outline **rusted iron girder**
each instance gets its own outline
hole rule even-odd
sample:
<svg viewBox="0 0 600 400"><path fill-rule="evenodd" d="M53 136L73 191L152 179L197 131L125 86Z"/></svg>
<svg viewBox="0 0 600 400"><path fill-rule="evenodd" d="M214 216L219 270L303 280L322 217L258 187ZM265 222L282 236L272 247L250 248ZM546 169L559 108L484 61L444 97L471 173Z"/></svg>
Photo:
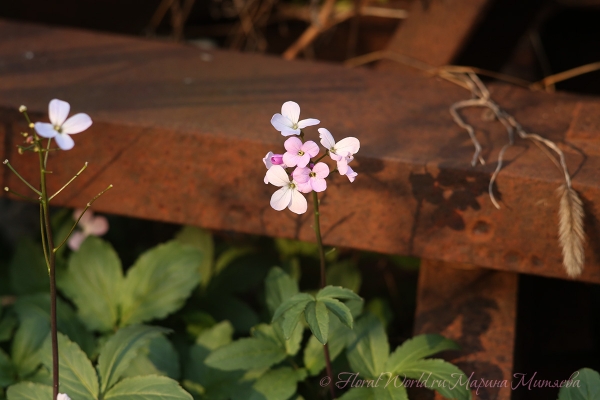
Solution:
<svg viewBox="0 0 600 400"><path fill-rule="evenodd" d="M80 207L111 182L116 187L93 205L96 210L108 213L272 236L313 240L311 211L299 217L289 211L275 212L268 204L275 187L263 183L265 169L260 159L270 150L282 153L284 138L270 126L270 119L287 99L299 102L303 117L319 118L338 140L349 135L360 138L362 144L354 165L359 176L353 185L344 177L333 176L322 198L322 230L326 244L397 254L410 254L438 260L466 263L494 269L565 278L557 240L558 200L554 192L561 183L561 173L536 146L519 140L506 154L505 167L496 181L503 209L495 210L487 195L489 178L496 165L496 155L506 140L506 133L498 122L484 120L480 108L463 113L477 128L487 166L470 167L473 148L466 132L453 123L447 108L454 102L471 97L463 88L433 78L348 69L339 66L298 61L290 62L272 57L220 51L208 53L195 47L119 36L0 21L0 150L30 181L37 182L36 156L32 154L18 155L16 147L24 124L16 109L25 103L36 120L46 119L48 101L55 97L71 102L73 112L87 112L95 122L87 132L75 136L76 147L67 153L51 153L50 190L56 190L87 161L91 164L69 189L55 198L56 205ZM527 128L559 143L566 155L574 186L584 200L588 236L586 269L580 280L600 283L600 242L597 201L600 197L600 149L595 135L600 131L600 101L594 98L564 94L534 93L504 85L491 85L492 97ZM25 193L26 188L5 169L0 184ZM307 139L318 140L317 127L306 129Z"/></svg>

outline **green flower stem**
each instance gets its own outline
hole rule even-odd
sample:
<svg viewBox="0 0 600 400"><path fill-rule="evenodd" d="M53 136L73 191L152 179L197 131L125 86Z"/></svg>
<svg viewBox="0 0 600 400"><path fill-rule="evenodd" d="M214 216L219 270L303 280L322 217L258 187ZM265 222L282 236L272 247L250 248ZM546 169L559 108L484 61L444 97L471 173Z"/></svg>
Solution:
<svg viewBox="0 0 600 400"><path fill-rule="evenodd" d="M72 177L69 181L48 199L48 201L50 201L70 184L87 168L88 164L89 163L85 162L84 166L78 171L76 175Z"/></svg>
<svg viewBox="0 0 600 400"><path fill-rule="evenodd" d="M3 163L23 182L33 191L40 197L42 193L38 190L36 189L18 173L10 163L7 159Z"/></svg>
<svg viewBox="0 0 600 400"><path fill-rule="evenodd" d="M313 190L312 195L314 207L314 226L320 257L320 288L323 289L326 285L326 272L325 255L320 228L320 218L318 193ZM324 353L326 364L326 369L328 377L332 380L330 385L328 385L330 389L331 398L336 399L333 381L334 379L331 363L331 360L327 343L324 346Z"/></svg>

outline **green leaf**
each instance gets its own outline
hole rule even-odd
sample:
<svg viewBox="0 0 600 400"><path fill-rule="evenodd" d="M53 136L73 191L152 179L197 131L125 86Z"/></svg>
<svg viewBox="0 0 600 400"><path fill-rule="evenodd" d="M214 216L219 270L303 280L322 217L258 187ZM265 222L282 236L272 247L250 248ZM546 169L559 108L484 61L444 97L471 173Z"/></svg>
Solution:
<svg viewBox="0 0 600 400"><path fill-rule="evenodd" d="M96 237L88 237L81 246L79 250L71 255L65 276L59 282L61 290L74 302L78 309L78 315L87 327L91 330L96 330L104 332L111 330L116 326L118 319L119 304L122 291L122 285L123 279L121 263L116 253L110 244Z"/></svg>
<svg viewBox="0 0 600 400"><path fill-rule="evenodd" d="M60 333L58 334L59 356L59 367L60 393L67 393L72 398L84 400L97 400L99 388L97 375L90 361L85 354L76 343L71 342L67 337ZM50 369L52 368L52 350L50 337L48 337L44 345L42 353L42 361L44 365Z"/></svg>
<svg viewBox="0 0 600 400"><path fill-rule="evenodd" d="M277 335L283 343L287 354L293 356L300 350L303 337L304 329L304 324L297 324L295 328L292 332L289 339L286 339L281 324L274 323L276 324L271 325L273 329Z"/></svg>
<svg viewBox="0 0 600 400"><path fill-rule="evenodd" d="M391 354L387 362L386 371L394 372L403 370L404 365L410 364L412 362L435 354L442 351L449 350L457 350L461 348L453 341L437 334L423 334L407 340Z"/></svg>
<svg viewBox="0 0 600 400"><path fill-rule="evenodd" d="M0 320L0 342L6 341L12 338L13 333L18 323L17 317L10 311L5 309Z"/></svg>
<svg viewBox="0 0 600 400"><path fill-rule="evenodd" d="M296 281L279 267L275 267L270 270L265 281L265 290L266 302L272 316L276 309L285 301L299 292L298 285Z"/></svg>
<svg viewBox="0 0 600 400"><path fill-rule="evenodd" d="M214 273L218 274L231 264L233 263L233 261L239 258L252 253L254 249L250 247L231 247L226 250L216 259Z"/></svg>
<svg viewBox="0 0 600 400"><path fill-rule="evenodd" d="M378 387L366 387L367 383L364 383L365 387L359 387L353 388L344 394L339 400L408 400L408 396L405 388L401 386L394 387L392 382L386 387L387 380L381 380ZM358 381L361 378L357 378Z"/></svg>
<svg viewBox="0 0 600 400"><path fill-rule="evenodd" d="M121 326L129 325L165 317L181 307L199 282L200 278L198 266L202 259L202 254L199 249L183 245L175 241L158 246L142 254L128 273L123 285Z"/></svg>
<svg viewBox="0 0 600 400"><path fill-rule="evenodd" d="M389 354L389 346L388 339L382 324L377 318L371 314L366 314L357 320L348 345L346 354L351 367L351 371L359 373L366 378L377 378L382 372L386 372L385 367Z"/></svg>
<svg viewBox="0 0 600 400"><path fill-rule="evenodd" d="M563 384L563 387L560 388L558 400L600 400L600 373L588 368L583 368L572 374L568 381Z"/></svg>
<svg viewBox="0 0 600 400"><path fill-rule="evenodd" d="M35 315L22 320L20 325L16 332L13 340L11 353L13 362L16 368L18 374L21 378L25 378L33 373L41 363L41 356L40 351L44 342L50 331L50 325L48 320Z"/></svg>
<svg viewBox="0 0 600 400"><path fill-rule="evenodd" d="M105 343L102 349L101 349L97 367L101 382L100 393L104 393L117 382L128 367L130 362L136 357L138 351L149 344L150 340L168 331L167 329L140 325L133 325L121 329Z"/></svg>
<svg viewBox="0 0 600 400"><path fill-rule="evenodd" d="M352 291L348 289L337 286L327 286L319 291L316 296L316 299L319 300L325 298L335 298L343 300L362 300L362 298Z"/></svg>
<svg viewBox="0 0 600 400"><path fill-rule="evenodd" d="M306 320L311 331L316 338L323 344L327 343L329 328L329 312L324 302L316 300L318 301L313 301L307 304L305 312Z"/></svg>
<svg viewBox="0 0 600 400"><path fill-rule="evenodd" d="M283 317L281 322L285 338L289 339L306 307L308 303L312 302L316 299L313 296L306 293L300 293L283 302L276 310L271 321L275 321L282 317Z"/></svg>
<svg viewBox="0 0 600 400"><path fill-rule="evenodd" d="M8 388L7 393L7 400L52 400L52 387L36 383L28 382L23 382L12 386Z"/></svg>
<svg viewBox="0 0 600 400"><path fill-rule="evenodd" d="M345 326L336 318L331 318L330 321L328 345L331 361L334 361L341 353L346 346L347 341L352 333L350 329ZM323 346L316 338L315 336L311 336L305 348L303 357L304 365L310 375L313 376L318 375L325 367L325 360Z"/></svg>
<svg viewBox="0 0 600 400"><path fill-rule="evenodd" d="M230 344L220 347L209 355L206 359L206 365L215 368L228 371L256 369L269 367L283 360L287 355L285 349L279 344L271 340L260 338L244 338Z"/></svg>
<svg viewBox="0 0 600 400"><path fill-rule="evenodd" d="M140 349L137 356L133 360L127 369L122 378L146 375L163 375L176 380L180 379L180 373L179 356L171 342L166 337L161 335L154 338L150 341L148 347Z"/></svg>
<svg viewBox="0 0 600 400"><path fill-rule="evenodd" d="M197 339L195 343L202 345L208 349L213 350L225 345L231 343L234 330L233 327L229 321L223 321L200 334Z"/></svg>
<svg viewBox="0 0 600 400"><path fill-rule="evenodd" d="M212 295L207 297L207 303L205 306L207 310L216 320L229 320L237 332L242 332L246 333L250 328L258 323L259 319L255 311L244 301L242 301L230 293L221 293L223 294Z"/></svg>
<svg viewBox="0 0 600 400"><path fill-rule="evenodd" d="M340 286L348 289L356 293L360 291L362 280L361 274L355 263L351 260L345 260L330 266L327 270L327 282L334 286Z"/></svg>
<svg viewBox="0 0 600 400"><path fill-rule="evenodd" d="M16 294L22 295L49 291L49 276L43 253L39 246L30 240L26 239L19 242L14 255L9 265L11 285Z"/></svg>
<svg viewBox="0 0 600 400"><path fill-rule="evenodd" d="M377 317L383 322L385 329L394 318L394 312L391 308L387 300L383 299L379 297L376 297L369 300L364 309Z"/></svg>
<svg viewBox="0 0 600 400"><path fill-rule="evenodd" d="M403 363L401 370L397 371L399 375L418 380L421 385L430 389L438 392L443 396L447 398L461 400L471 400L471 390L460 382L467 382L467 377L459 368L450 363L440 359L421 359L407 363Z"/></svg>
<svg viewBox="0 0 600 400"><path fill-rule="evenodd" d="M175 400L192 400L192 396L180 387L178 382L167 377L150 375L125 379L117 384L105 394L104 400L162 400L166 399Z"/></svg>
<svg viewBox="0 0 600 400"><path fill-rule="evenodd" d="M282 400L289 399L296 392L298 380L302 380L305 376L289 367L278 368L267 372L255 381L248 389L236 394L233 398L235 400Z"/></svg>
<svg viewBox="0 0 600 400"><path fill-rule="evenodd" d="M324 298L318 301L322 302L327 308L330 311L345 325L352 329L353 325L353 318L350 309L343 303L338 300L331 298Z"/></svg>
<svg viewBox="0 0 600 400"><path fill-rule="evenodd" d="M202 259L199 265L198 269L201 279L201 286L206 288L212 276L212 269L214 257L214 243L212 234L208 231L196 227L186 226L176 235L175 240L185 245L190 245L195 247L201 251L202 255Z"/></svg>
<svg viewBox="0 0 600 400"><path fill-rule="evenodd" d="M16 382L16 372L12 363L10 359L6 353L0 348L0 388L6 387Z"/></svg>

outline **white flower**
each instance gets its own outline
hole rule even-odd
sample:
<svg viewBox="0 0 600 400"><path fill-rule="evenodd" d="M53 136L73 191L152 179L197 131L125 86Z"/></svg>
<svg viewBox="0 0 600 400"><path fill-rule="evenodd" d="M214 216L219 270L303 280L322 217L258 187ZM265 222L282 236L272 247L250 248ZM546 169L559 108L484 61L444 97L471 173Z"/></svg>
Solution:
<svg viewBox="0 0 600 400"><path fill-rule="evenodd" d="M352 169L350 166L347 166L347 171L345 174L348 178L351 183L354 182L355 179L358 174L354 171Z"/></svg>
<svg viewBox="0 0 600 400"><path fill-rule="evenodd" d="M93 212L88 210L81 218L78 224L82 229L82 230L73 233L68 240L68 245L72 250L77 251L86 238L91 235L96 236L102 236L108 231L109 227L107 219L102 216L94 216ZM76 209L73 214L73 219L77 220L83 211L82 209Z"/></svg>
<svg viewBox="0 0 600 400"><path fill-rule="evenodd" d="M326 128L319 128L318 131L320 133L321 143L325 148L329 150L329 154L332 159L337 162L337 168L341 175L346 175L348 170L348 163L354 159L353 155L358 152L360 148L360 144L359 140L353 137L345 138L336 143L331 133Z"/></svg>
<svg viewBox="0 0 600 400"><path fill-rule="evenodd" d="M280 211L287 207L293 212L297 214L302 214L306 212L307 208L307 201L298 189L298 183L290 179L286 171L279 165L274 165L268 170L267 174L268 182L281 188L274 193L271 198L270 204L275 210Z"/></svg>
<svg viewBox="0 0 600 400"><path fill-rule="evenodd" d="M318 125L321 121L311 118L299 121L300 109L299 105L291 100L282 104L281 114L278 113L273 115L271 122L275 129L281 132L282 136L298 135L302 132L300 130L308 126Z"/></svg>
<svg viewBox="0 0 600 400"><path fill-rule="evenodd" d="M67 394L59 393L57 396L57 400L71 400L69 396Z"/></svg>
<svg viewBox="0 0 600 400"><path fill-rule="evenodd" d="M91 118L87 114L81 113L77 114L67 119L70 109L69 103L56 99L52 99L49 104L49 118L52 123L43 123L37 122L34 126L37 134L45 138L54 138L59 148L63 150L69 150L73 148L74 142L70 135L79 133L85 130L91 126L92 122Z"/></svg>
<svg viewBox="0 0 600 400"><path fill-rule="evenodd" d="M268 170L269 169L274 165L280 165L284 168L288 168L287 167L283 162L282 157L283 159L283 154L275 154L270 151L269 151L263 159L263 162ZM267 176L265 174L264 180L264 184L269 184Z"/></svg>

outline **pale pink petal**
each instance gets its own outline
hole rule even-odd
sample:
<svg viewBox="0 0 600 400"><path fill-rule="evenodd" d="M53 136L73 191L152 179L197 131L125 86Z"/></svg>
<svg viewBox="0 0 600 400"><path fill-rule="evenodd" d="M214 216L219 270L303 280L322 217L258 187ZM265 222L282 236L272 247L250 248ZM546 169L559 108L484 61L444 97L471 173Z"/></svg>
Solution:
<svg viewBox="0 0 600 400"><path fill-rule="evenodd" d="M310 182L308 181L303 183L295 182L295 183L298 190L303 193L308 193L312 192L312 187Z"/></svg>
<svg viewBox="0 0 600 400"><path fill-rule="evenodd" d="M311 118L307 119L305 119L298 122L298 128L302 129L306 127L311 126L317 125L321 122L319 120Z"/></svg>
<svg viewBox="0 0 600 400"><path fill-rule="evenodd" d="M93 219L91 223L86 226L85 229L86 233L96 236L101 236L107 233L109 227L108 220L102 216L98 216Z"/></svg>
<svg viewBox="0 0 600 400"><path fill-rule="evenodd" d="M274 114L271 120L271 124L273 125L275 129L281 132L284 131L289 130L293 130L292 128L293 124L289 119L282 115L278 113Z"/></svg>
<svg viewBox="0 0 600 400"><path fill-rule="evenodd" d="M335 154L335 153L330 152L329 154L332 160L336 161L340 161L343 157L344 158L343 156Z"/></svg>
<svg viewBox="0 0 600 400"><path fill-rule="evenodd" d="M297 165L299 160L302 158L296 154L287 152L283 156L283 161L285 165L289 167L293 167ZM306 166L306 165L307 164L303 165Z"/></svg>
<svg viewBox="0 0 600 400"><path fill-rule="evenodd" d="M76 134L81 132L92 126L92 121L88 114L82 113L78 114L74 115L65 121L62 125L62 132L68 134Z"/></svg>
<svg viewBox="0 0 600 400"><path fill-rule="evenodd" d="M58 133L54 128L52 124L48 123L43 123L37 122L33 125L38 135L45 138L51 138L55 137Z"/></svg>
<svg viewBox="0 0 600 400"><path fill-rule="evenodd" d="M93 217L94 219L93 212L89 210L83 214L79 220L79 226L84 227L92 223ZM75 209L73 212L73 221L77 221L80 216L84 211L84 209Z"/></svg>
<svg viewBox="0 0 600 400"><path fill-rule="evenodd" d="M68 134L60 133L54 137L54 138L59 148L63 150L69 150L73 148L74 146L74 141Z"/></svg>
<svg viewBox="0 0 600 400"><path fill-rule="evenodd" d="M329 150L335 146L335 141L333 137L329 131L327 129L323 128L319 128L318 131L320 133L321 143L325 148Z"/></svg>
<svg viewBox="0 0 600 400"><path fill-rule="evenodd" d="M303 144L301 140L297 137L290 137L284 142L284 146L287 151L291 153L297 154L302 148Z"/></svg>
<svg viewBox="0 0 600 400"><path fill-rule="evenodd" d="M297 156L297 160L296 165L299 167L306 167L310 161L310 155L307 153L305 153L305 154L301 156Z"/></svg>
<svg viewBox="0 0 600 400"><path fill-rule="evenodd" d="M68 115L70 110L70 106L67 102L57 99L52 99L49 104L49 118L52 124L56 126L61 126L65 121Z"/></svg>
<svg viewBox="0 0 600 400"><path fill-rule="evenodd" d="M292 176L294 180L295 181L299 183L304 183L308 182L309 178L309 175L311 171L308 167L300 168L302 167L298 167L293 171Z"/></svg>
<svg viewBox="0 0 600 400"><path fill-rule="evenodd" d="M330 170L327 164L323 163L324 162L319 162L313 167L312 172L314 172L315 173L317 178L322 178L322 179L326 178L329 174Z"/></svg>
<svg viewBox="0 0 600 400"><path fill-rule="evenodd" d="M70 249L74 251L77 251L87 236L82 232L81 231L77 231L72 234L69 238L67 243Z"/></svg>
<svg viewBox="0 0 600 400"><path fill-rule="evenodd" d="M273 166L271 159L271 158L273 155L273 154L270 150L263 159L263 162L268 170L269 169Z"/></svg>
<svg viewBox="0 0 600 400"><path fill-rule="evenodd" d="M286 185L275 192L272 196L270 202L271 207L279 212L289 206L292 198L292 192L296 191L291 189Z"/></svg>
<svg viewBox="0 0 600 400"><path fill-rule="evenodd" d="M287 173L281 166L275 165L270 168L267 173L268 182L276 186L282 187L288 185L290 181L289 177Z"/></svg>
<svg viewBox="0 0 600 400"><path fill-rule="evenodd" d="M288 208L293 212L297 214L302 214L306 212L307 208L307 202L305 197L297 190L291 190L292 194L290 203Z"/></svg>
<svg viewBox="0 0 600 400"><path fill-rule="evenodd" d="M347 153L354 154L358 152L360 147L360 143L359 140L353 137L349 137L341 140L335 145L336 153L341 154Z"/></svg>
<svg viewBox="0 0 600 400"><path fill-rule="evenodd" d="M313 141L306 141L302 146L302 150L306 153L311 157L312 157L316 156L319 152L319 146Z"/></svg>
<svg viewBox="0 0 600 400"><path fill-rule="evenodd" d="M321 178L311 178L310 180L310 184L312 188L315 192L321 192L325 190L326 190L327 186L326 180Z"/></svg>
<svg viewBox="0 0 600 400"><path fill-rule="evenodd" d="M347 160L346 158L342 158L338 161L337 162L337 168L339 172L341 175L345 175L346 174L349 167L348 168Z"/></svg>
<svg viewBox="0 0 600 400"><path fill-rule="evenodd" d="M282 106L282 110L281 114L287 118L293 123L291 124L297 124L299 119L300 112L300 108L298 104L292 101L287 101L289 102L285 102Z"/></svg>
<svg viewBox="0 0 600 400"><path fill-rule="evenodd" d="M346 175L351 183L354 182L355 179L358 174L352 170L353 169L349 166L346 168L348 169Z"/></svg>
<svg viewBox="0 0 600 400"><path fill-rule="evenodd" d="M264 183L267 184L269 183L268 174L268 170L264 178Z"/></svg>

